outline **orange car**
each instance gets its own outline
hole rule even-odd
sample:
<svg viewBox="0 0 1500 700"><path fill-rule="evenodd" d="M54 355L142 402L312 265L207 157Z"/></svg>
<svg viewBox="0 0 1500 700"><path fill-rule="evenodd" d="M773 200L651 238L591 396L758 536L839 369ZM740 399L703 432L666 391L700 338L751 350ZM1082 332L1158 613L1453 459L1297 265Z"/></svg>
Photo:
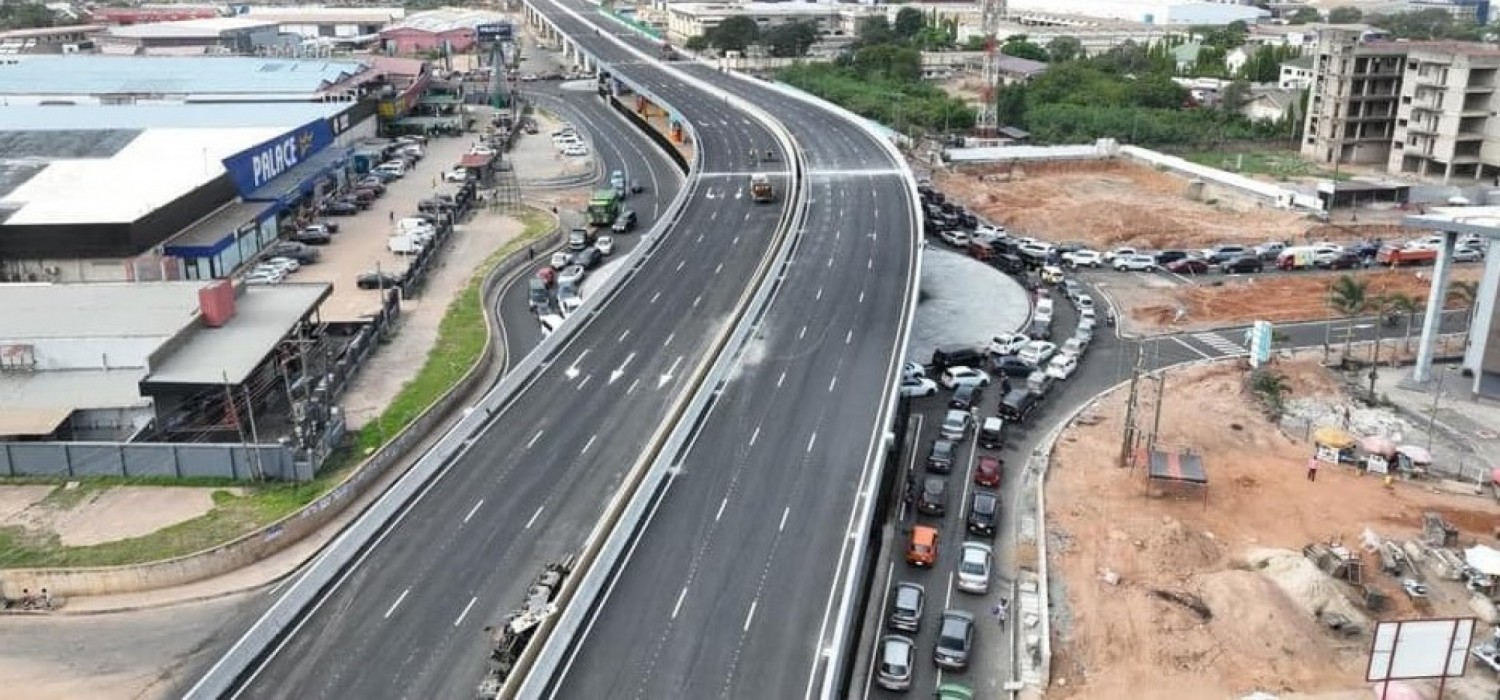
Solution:
<svg viewBox="0 0 1500 700"><path fill-rule="evenodd" d="M939 535L937 529L926 526L917 526L912 529L906 553L906 561L911 565L921 567L930 567L935 564L937 556Z"/></svg>

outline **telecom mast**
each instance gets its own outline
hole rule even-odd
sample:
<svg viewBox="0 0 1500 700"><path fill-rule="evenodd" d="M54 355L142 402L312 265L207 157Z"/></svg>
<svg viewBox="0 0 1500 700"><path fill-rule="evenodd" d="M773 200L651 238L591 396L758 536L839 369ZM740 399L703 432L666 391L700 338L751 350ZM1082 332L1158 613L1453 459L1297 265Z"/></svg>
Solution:
<svg viewBox="0 0 1500 700"><path fill-rule="evenodd" d="M985 40L985 56L983 66L981 91L981 104L976 123L977 134L981 136L994 136L999 126L996 108L996 97L999 85L1000 75L998 62L1001 55L999 48L997 36L1000 20L1007 14L1006 0L982 0L982 29Z"/></svg>

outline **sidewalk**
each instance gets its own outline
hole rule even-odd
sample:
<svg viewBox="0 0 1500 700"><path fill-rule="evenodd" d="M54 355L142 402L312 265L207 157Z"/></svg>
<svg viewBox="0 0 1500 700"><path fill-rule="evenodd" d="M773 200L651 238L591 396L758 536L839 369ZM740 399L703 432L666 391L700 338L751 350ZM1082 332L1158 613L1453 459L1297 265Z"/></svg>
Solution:
<svg viewBox="0 0 1500 700"><path fill-rule="evenodd" d="M1376 391L1390 400L1398 414L1416 430L1407 443L1425 447L1430 443L1435 462L1459 465L1454 471L1462 481L1487 480L1490 470L1500 466L1500 403L1472 398L1468 393L1469 378L1460 376L1456 365L1434 366L1434 381L1425 387L1410 382L1411 367L1382 370L1376 380ZM1445 374L1439 396L1436 377Z"/></svg>

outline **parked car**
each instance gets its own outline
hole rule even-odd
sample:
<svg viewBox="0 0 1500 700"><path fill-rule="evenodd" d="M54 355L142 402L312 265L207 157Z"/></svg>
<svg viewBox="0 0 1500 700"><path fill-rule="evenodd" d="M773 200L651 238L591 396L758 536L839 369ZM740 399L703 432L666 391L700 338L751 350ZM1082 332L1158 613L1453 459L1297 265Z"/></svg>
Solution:
<svg viewBox="0 0 1500 700"><path fill-rule="evenodd" d="M920 493L917 500L917 511L923 514L938 517L945 515L948 496L947 481L940 477L933 476L923 479Z"/></svg>
<svg viewBox="0 0 1500 700"><path fill-rule="evenodd" d="M1128 271L1133 272L1150 272L1156 269L1157 265L1157 261L1153 256L1137 254L1124 256L1116 257L1113 263L1113 268L1117 271L1124 272Z"/></svg>
<svg viewBox="0 0 1500 700"><path fill-rule="evenodd" d="M1176 274L1205 274L1210 270L1210 266L1208 262L1200 258L1185 258L1165 265L1165 269Z"/></svg>
<svg viewBox="0 0 1500 700"><path fill-rule="evenodd" d="M992 548L986 544L974 542L965 542L961 549L961 556L958 568L957 587L960 591L977 594L986 594L989 590L992 567ZM992 500L993 494L988 494Z"/></svg>
<svg viewBox="0 0 1500 700"><path fill-rule="evenodd" d="M953 393L948 404L950 408L968 410L978 404L982 397L982 385L976 384L960 384L953 389Z"/></svg>
<svg viewBox="0 0 1500 700"><path fill-rule="evenodd" d="M366 290L375 289L387 289L400 286L403 280L401 276L387 272L376 272L372 271L363 273L357 276L356 281L357 288Z"/></svg>
<svg viewBox="0 0 1500 700"><path fill-rule="evenodd" d="M321 231L306 229L293 234L289 238L291 241L309 245L326 245L332 243L332 236L325 231Z"/></svg>
<svg viewBox="0 0 1500 700"><path fill-rule="evenodd" d="M1065 341L1059 348L1058 355L1070 355L1081 359L1087 349L1089 341L1076 336Z"/></svg>
<svg viewBox="0 0 1500 700"><path fill-rule="evenodd" d="M971 385L986 386L990 383L990 377L984 371L964 366L955 366L944 369L940 382L944 388L951 389L961 386Z"/></svg>
<svg viewBox="0 0 1500 700"><path fill-rule="evenodd" d="M1083 249L1064 253L1061 257L1063 262L1073 267L1077 267L1100 268L1104 263L1103 256L1100 252L1088 249Z"/></svg>
<svg viewBox="0 0 1500 700"><path fill-rule="evenodd" d="M975 484L990 488L996 488L1000 486L1002 476L1003 462L1000 458L986 455L979 458L976 465L973 478Z"/></svg>
<svg viewBox="0 0 1500 700"><path fill-rule="evenodd" d="M1477 247L1460 247L1455 249L1452 258L1453 262L1478 262L1483 260L1484 255L1483 250Z"/></svg>
<svg viewBox="0 0 1500 700"><path fill-rule="evenodd" d="M1018 333L1005 333L993 337L987 348L988 352L993 355L1011 355L1017 352L1031 340L1028 336Z"/></svg>
<svg viewBox="0 0 1500 700"><path fill-rule="evenodd" d="M1241 255L1223 262L1220 266L1221 270L1225 273L1260 273L1264 268L1264 262L1257 255Z"/></svg>
<svg viewBox="0 0 1500 700"><path fill-rule="evenodd" d="M1066 380L1076 371L1078 364L1078 360L1077 356L1069 354L1060 354L1052 358L1046 369L1046 375L1057 380Z"/></svg>
<svg viewBox="0 0 1500 700"><path fill-rule="evenodd" d="M938 388L937 383L927 378L918 376L920 377L908 377L903 379L900 386L900 395L903 397L924 397L936 395Z"/></svg>
<svg viewBox="0 0 1500 700"><path fill-rule="evenodd" d="M267 255L274 257L290 257L305 265L316 262L320 256L319 251L303 243L294 241L290 242L283 242L274 244L267 249Z"/></svg>
<svg viewBox="0 0 1500 700"><path fill-rule="evenodd" d="M358 206L351 202L340 200L335 200L323 204L319 209L320 215L333 216L355 216L360 210Z"/></svg>
<svg viewBox="0 0 1500 700"><path fill-rule="evenodd" d="M974 619L970 613L959 610L945 610L940 619L940 625L933 657L936 664L943 668L960 671L967 668L969 656L973 641Z"/></svg>
<svg viewBox="0 0 1500 700"><path fill-rule="evenodd" d="M926 464L926 469L931 472L945 474L950 472L955 459L957 444L947 439L937 439L932 442Z"/></svg>
<svg viewBox="0 0 1500 700"><path fill-rule="evenodd" d="M993 492L985 491L975 491L970 494L966 524L967 531L972 534L985 537L994 537L999 509L999 500Z"/></svg>
<svg viewBox="0 0 1500 700"><path fill-rule="evenodd" d="M1047 341L1033 340L1020 350L1017 355L1019 359L1035 368L1043 365L1055 354L1057 346L1053 343Z"/></svg>
<svg viewBox="0 0 1500 700"><path fill-rule="evenodd" d="M919 631L925 605L925 588L919 584L911 582L901 582L896 584L891 597L892 605L887 624L892 629L914 633Z"/></svg>
<svg viewBox="0 0 1500 700"><path fill-rule="evenodd" d="M460 168L454 168L444 172L442 177L445 182L460 183L467 182L470 177L470 171L466 168L458 167Z"/></svg>

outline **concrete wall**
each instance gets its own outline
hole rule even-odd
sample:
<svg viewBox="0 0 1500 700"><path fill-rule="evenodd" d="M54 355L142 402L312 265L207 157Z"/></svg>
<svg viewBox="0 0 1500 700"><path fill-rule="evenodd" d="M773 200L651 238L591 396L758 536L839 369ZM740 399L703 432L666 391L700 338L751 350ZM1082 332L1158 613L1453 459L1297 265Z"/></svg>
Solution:
<svg viewBox="0 0 1500 700"><path fill-rule="evenodd" d="M313 477L311 465L294 461L290 448L278 445L206 444L89 442L0 442L0 476L38 476L66 479L85 477L112 477L219 478L249 481L254 480L309 481Z"/></svg>

